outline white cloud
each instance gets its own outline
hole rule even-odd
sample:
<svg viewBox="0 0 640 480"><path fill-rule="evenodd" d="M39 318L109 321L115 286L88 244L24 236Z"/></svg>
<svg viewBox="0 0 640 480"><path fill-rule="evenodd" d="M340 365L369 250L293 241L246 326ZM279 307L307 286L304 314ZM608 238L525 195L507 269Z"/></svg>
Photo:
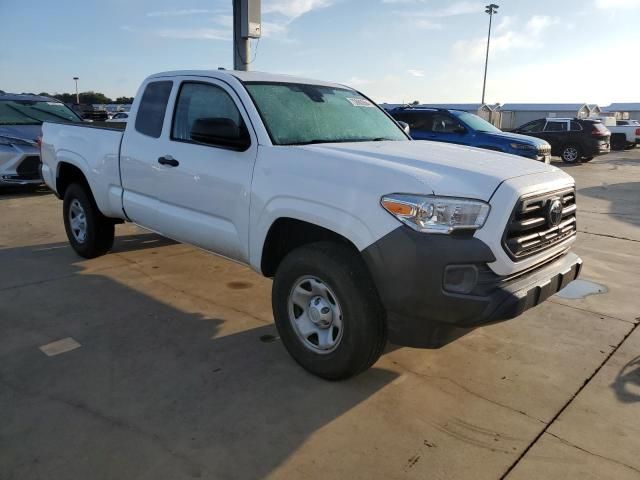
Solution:
<svg viewBox="0 0 640 480"><path fill-rule="evenodd" d="M595 7L602 9L631 9L640 8L640 0L595 0Z"/></svg>
<svg viewBox="0 0 640 480"><path fill-rule="evenodd" d="M186 16L204 14L211 13L215 13L215 10L201 9L178 9L180 10L159 11L155 11L147 13L146 16L151 17L163 17Z"/></svg>
<svg viewBox="0 0 640 480"><path fill-rule="evenodd" d="M424 77L425 75L423 71L414 69L408 69L407 72L408 73L412 76L417 77Z"/></svg>
<svg viewBox="0 0 640 480"><path fill-rule="evenodd" d="M262 6L262 12L265 14L278 13L286 17L291 20L295 19L313 10L330 6L336 1L334 0L266 0Z"/></svg>
<svg viewBox="0 0 640 480"><path fill-rule="evenodd" d="M543 44L542 37L544 32L551 26L559 23L559 20L555 17L540 15L534 15L523 25L516 21L515 18L511 18L501 25L496 30L496 34L491 36L491 55L498 54L509 51L516 48L521 49L529 49L540 48ZM456 57L468 61L480 61L484 59L486 48L486 36L476 38L467 40L460 40L454 43L453 47L453 51Z"/></svg>

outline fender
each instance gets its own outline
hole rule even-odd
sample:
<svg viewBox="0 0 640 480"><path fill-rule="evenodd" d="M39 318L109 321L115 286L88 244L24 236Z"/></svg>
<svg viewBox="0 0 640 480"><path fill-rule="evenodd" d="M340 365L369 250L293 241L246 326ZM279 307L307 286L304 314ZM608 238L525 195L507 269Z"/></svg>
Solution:
<svg viewBox="0 0 640 480"><path fill-rule="evenodd" d="M266 237L273 223L280 218L290 218L310 223L334 232L344 237L354 244L357 249L361 251L380 238L399 226L399 222L380 208L380 220L369 225L351 213L331 205L289 196L279 196L270 200L256 219L250 232L250 264L253 269L260 272L261 260Z"/></svg>

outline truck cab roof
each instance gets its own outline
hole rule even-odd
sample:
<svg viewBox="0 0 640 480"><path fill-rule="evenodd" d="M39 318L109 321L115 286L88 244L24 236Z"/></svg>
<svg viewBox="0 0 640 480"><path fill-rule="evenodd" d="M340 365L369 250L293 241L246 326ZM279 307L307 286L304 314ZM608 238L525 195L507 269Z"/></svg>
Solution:
<svg viewBox="0 0 640 480"><path fill-rule="evenodd" d="M180 77L184 76L203 77L222 79L234 78L244 83L249 82L294 83L324 86L338 88L346 88L351 89L351 87L336 83L328 82L289 75L252 71L222 70L178 70L176 71L168 71L150 75L148 79L168 77Z"/></svg>

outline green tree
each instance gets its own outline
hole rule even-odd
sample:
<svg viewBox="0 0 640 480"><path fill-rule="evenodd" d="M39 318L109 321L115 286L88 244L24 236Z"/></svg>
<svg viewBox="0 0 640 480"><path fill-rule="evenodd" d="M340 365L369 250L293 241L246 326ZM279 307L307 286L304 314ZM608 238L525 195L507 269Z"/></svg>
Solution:
<svg viewBox="0 0 640 480"><path fill-rule="evenodd" d="M133 103L134 98L133 97L129 97L124 96L116 98L114 103L119 104L129 104Z"/></svg>

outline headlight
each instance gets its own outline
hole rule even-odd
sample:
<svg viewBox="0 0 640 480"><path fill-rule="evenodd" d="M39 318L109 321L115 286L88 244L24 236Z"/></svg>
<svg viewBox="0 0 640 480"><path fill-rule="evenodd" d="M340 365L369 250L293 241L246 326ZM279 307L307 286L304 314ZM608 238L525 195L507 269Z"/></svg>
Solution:
<svg viewBox="0 0 640 480"><path fill-rule="evenodd" d="M478 200L449 197L428 196L404 194L389 194L381 198L381 205L401 222L420 232L448 234L455 230L469 229L473 230L481 228L485 222L490 210L490 205L485 202Z"/></svg>
<svg viewBox="0 0 640 480"><path fill-rule="evenodd" d="M522 150L536 150L539 148L536 146L527 144L515 143L511 143L510 146L515 149Z"/></svg>

